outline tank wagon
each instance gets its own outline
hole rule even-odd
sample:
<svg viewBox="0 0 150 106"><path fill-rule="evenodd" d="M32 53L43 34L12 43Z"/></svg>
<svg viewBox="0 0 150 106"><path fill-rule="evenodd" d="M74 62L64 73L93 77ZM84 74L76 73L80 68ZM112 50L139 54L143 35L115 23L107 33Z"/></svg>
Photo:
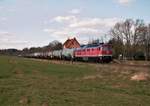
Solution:
<svg viewBox="0 0 150 106"><path fill-rule="evenodd" d="M36 58L53 59L70 60L81 61L88 61L103 62L107 62L107 63L112 61L112 49L111 45L107 44L93 44L91 45L86 45L82 47L78 48L67 49L67 48L61 50L57 50L46 52L37 53L33 53L28 56Z"/></svg>
<svg viewBox="0 0 150 106"><path fill-rule="evenodd" d="M62 59L67 60L72 60L74 58L74 54L75 50L74 48L70 49L63 49L62 52Z"/></svg>
<svg viewBox="0 0 150 106"><path fill-rule="evenodd" d="M59 59L63 58L62 57L62 50L56 50L52 52L52 58Z"/></svg>

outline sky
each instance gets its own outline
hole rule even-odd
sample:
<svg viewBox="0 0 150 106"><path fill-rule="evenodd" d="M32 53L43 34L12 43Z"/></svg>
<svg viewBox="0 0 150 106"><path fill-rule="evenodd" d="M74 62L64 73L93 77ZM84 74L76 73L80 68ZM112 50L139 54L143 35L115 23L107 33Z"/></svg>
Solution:
<svg viewBox="0 0 150 106"><path fill-rule="evenodd" d="M136 19L143 19L146 23L150 23L150 0L0 0L0 49L13 48L22 49L26 47L36 47L48 45L52 41L57 40L63 43L66 39L76 37L80 43L87 43L91 39L93 39L109 37L109 30L117 23L129 18Z"/></svg>

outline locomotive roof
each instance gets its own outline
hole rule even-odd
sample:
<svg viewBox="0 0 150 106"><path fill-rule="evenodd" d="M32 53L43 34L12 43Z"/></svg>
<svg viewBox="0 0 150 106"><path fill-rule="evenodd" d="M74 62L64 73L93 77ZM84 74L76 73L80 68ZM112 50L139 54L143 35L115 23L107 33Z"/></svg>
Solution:
<svg viewBox="0 0 150 106"><path fill-rule="evenodd" d="M78 50L83 49L90 48L94 48L99 47L103 45L107 45L108 44L100 43L98 44L93 44L83 45L79 48L78 49Z"/></svg>
<svg viewBox="0 0 150 106"><path fill-rule="evenodd" d="M105 43L101 43L97 44L89 44L82 47L85 48L91 48L94 47L92 48L96 47L101 46Z"/></svg>

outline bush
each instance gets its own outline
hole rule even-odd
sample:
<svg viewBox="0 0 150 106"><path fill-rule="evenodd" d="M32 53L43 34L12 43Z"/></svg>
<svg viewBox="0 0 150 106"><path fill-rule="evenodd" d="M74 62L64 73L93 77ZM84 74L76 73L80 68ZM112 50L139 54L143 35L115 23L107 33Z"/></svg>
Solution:
<svg viewBox="0 0 150 106"><path fill-rule="evenodd" d="M145 56L143 52L136 52L134 55L134 59L137 60L145 60Z"/></svg>

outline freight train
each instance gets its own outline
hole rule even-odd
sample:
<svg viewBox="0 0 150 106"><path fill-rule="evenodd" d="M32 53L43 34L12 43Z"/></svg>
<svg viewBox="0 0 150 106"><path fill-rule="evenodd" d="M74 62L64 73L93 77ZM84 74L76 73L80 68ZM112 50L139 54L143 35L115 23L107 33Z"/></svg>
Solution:
<svg viewBox="0 0 150 106"><path fill-rule="evenodd" d="M37 58L54 59L66 60L77 61L89 61L102 62L106 62L108 63L112 61L112 48L110 44L98 43L100 44L90 44L83 46L79 48L75 48L69 49L65 48L61 50L57 50L46 52L32 53L26 56L27 57L33 58Z"/></svg>

